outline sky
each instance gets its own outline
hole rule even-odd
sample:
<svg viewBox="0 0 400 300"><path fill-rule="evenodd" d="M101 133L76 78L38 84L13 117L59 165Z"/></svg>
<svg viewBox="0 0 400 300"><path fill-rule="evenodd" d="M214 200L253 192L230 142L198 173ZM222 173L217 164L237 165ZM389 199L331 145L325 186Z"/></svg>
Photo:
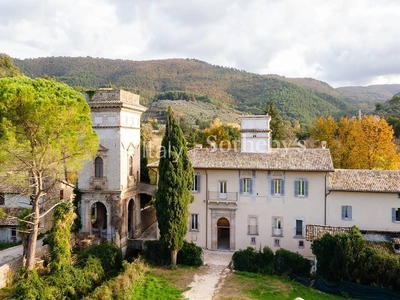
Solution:
<svg viewBox="0 0 400 300"><path fill-rule="evenodd" d="M340 86L400 83L400 0L204 0L0 0L0 52L21 59L54 56L87 57L139 60L152 60L174 58L193 58L216 65L235 68L258 74L276 74L287 77L309 77L324 81L334 87Z"/></svg>

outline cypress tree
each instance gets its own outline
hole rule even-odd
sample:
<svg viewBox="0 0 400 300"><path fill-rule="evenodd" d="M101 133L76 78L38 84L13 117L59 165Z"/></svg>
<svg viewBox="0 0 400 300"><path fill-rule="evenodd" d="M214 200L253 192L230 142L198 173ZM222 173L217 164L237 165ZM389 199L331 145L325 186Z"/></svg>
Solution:
<svg viewBox="0 0 400 300"><path fill-rule="evenodd" d="M160 154L158 191L157 191L155 204L156 212L160 234L160 242L171 252L171 264L176 265L178 251L182 248L184 239L188 229L188 224L189 204L193 202L193 196L191 193L194 175L192 166L187 154L186 142L182 132L174 116L171 108L169 106L167 117L165 134L162 141Z"/></svg>
<svg viewBox="0 0 400 300"><path fill-rule="evenodd" d="M286 139L285 132L285 128L283 122L283 120L276 106L274 101L268 101L266 104L266 108L263 112L271 117L270 126L271 131L272 129L272 140L275 141L279 141L274 143L273 142L273 147L279 147L280 143L280 141L284 141Z"/></svg>

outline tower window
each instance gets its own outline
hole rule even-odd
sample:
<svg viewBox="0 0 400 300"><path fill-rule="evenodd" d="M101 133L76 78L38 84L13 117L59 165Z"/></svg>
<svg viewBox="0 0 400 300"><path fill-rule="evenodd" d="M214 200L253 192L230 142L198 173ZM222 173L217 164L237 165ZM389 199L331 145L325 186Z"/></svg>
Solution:
<svg viewBox="0 0 400 300"><path fill-rule="evenodd" d="M96 157L95 162L95 177L98 178L103 178L103 166L104 168L103 159L100 157Z"/></svg>

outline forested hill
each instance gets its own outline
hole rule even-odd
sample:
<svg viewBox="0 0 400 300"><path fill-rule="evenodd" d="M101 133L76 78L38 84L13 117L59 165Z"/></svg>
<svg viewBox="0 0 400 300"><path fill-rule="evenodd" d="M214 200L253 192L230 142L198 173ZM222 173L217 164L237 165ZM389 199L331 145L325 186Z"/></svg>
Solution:
<svg viewBox="0 0 400 300"><path fill-rule="evenodd" d="M19 67L22 73L30 77L51 76L76 88L93 89L111 84L115 87L125 89L140 94L145 104L154 100L158 93L174 90L190 92L207 96L213 104L223 108L233 108L243 112L261 113L267 100L274 100L283 118L292 121L297 120L303 123L312 123L317 116L349 114L355 114L356 107L339 97L323 90L311 89L278 79L229 68L212 65L195 59L175 59L144 61L116 60L86 57L49 57L45 58L29 59L22 60L14 59L15 65Z"/></svg>

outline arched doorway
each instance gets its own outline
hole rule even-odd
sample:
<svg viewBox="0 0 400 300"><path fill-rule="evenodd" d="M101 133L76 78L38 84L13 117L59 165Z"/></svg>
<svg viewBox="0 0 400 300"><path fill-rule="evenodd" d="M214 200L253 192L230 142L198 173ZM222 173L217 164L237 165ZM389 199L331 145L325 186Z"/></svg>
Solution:
<svg viewBox="0 0 400 300"><path fill-rule="evenodd" d="M107 238L107 210L104 204L100 202L96 202L92 205L91 210L91 230L92 234L98 237L103 238Z"/></svg>
<svg viewBox="0 0 400 300"><path fill-rule="evenodd" d="M127 223L128 233L128 238L134 238L135 225L134 210L134 206L135 204L133 199L130 199L128 205L128 216L127 220L128 224Z"/></svg>
<svg viewBox="0 0 400 300"><path fill-rule="evenodd" d="M218 236L217 244L217 248L219 249L230 250L230 223L228 219L224 218L220 218L217 222L217 238Z"/></svg>

